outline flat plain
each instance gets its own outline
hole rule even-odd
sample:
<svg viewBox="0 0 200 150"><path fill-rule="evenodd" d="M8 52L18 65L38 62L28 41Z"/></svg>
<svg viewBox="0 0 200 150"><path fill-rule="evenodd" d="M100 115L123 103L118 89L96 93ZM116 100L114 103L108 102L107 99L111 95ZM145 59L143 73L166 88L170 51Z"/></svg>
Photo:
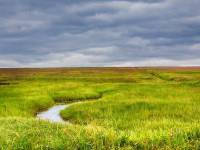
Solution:
<svg viewBox="0 0 200 150"><path fill-rule="evenodd" d="M179 149L200 149L200 68L196 67L171 68L169 67L161 68L156 68L59 68L37 69L0 69L0 149L67 149L71 150L76 149L84 150L95 149L99 150L104 149ZM37 113L45 110L59 103L73 103L61 113L62 118L71 124L50 123L36 118ZM79 101L83 101L80 103L75 103Z"/></svg>

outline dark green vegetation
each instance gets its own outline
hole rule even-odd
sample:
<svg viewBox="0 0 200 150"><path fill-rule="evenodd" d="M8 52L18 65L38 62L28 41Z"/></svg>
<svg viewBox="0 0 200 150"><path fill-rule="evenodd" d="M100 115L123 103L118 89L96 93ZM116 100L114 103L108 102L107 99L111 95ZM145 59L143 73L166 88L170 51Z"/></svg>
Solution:
<svg viewBox="0 0 200 150"><path fill-rule="evenodd" d="M70 68L66 69L0 69L0 148L3 149L200 149L200 69L196 68L142 68L138 69L134 68ZM63 118L73 123L70 125L51 123L35 119L35 115L39 111L47 109L57 103L70 103L76 101L86 101L82 103L75 103L65 110L61 112Z"/></svg>

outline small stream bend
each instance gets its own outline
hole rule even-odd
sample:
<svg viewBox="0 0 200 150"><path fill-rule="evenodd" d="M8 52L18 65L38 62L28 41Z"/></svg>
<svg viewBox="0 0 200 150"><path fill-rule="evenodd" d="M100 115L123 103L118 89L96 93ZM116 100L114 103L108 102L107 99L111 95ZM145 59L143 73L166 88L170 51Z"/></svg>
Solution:
<svg viewBox="0 0 200 150"><path fill-rule="evenodd" d="M48 109L48 110L41 112L38 113L36 117L41 120L46 120L52 122L67 123L68 123L67 121L63 120L63 119L60 114L60 112L70 106L65 104L61 105L61 104L59 105L55 105Z"/></svg>
<svg viewBox="0 0 200 150"><path fill-rule="evenodd" d="M46 111L38 112L38 115L37 113L36 118L41 119L39 120L44 120L52 122L61 123L67 123L69 124L70 122L63 119L60 114L61 111L69 107L71 106L69 105L76 104L85 102L87 101L78 101L73 103L67 104L58 104L51 107L47 110ZM102 94L99 96L101 97L95 98L98 99L102 98Z"/></svg>

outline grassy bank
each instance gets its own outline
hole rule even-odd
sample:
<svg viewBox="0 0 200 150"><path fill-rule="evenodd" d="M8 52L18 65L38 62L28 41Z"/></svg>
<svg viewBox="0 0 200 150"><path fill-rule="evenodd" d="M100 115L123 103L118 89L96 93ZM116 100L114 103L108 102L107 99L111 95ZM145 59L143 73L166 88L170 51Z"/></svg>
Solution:
<svg viewBox="0 0 200 150"><path fill-rule="evenodd" d="M58 68L56 69L0 69L0 145L2 149L42 149L162 149L196 149L200 148L200 127L199 123L200 119L200 69L196 68L175 68L144 68L140 69L132 68ZM38 120L34 118L36 113L52 106L56 103L71 103L76 101L85 101L84 103L74 104L69 108L60 112L63 118L73 123L73 125L60 125Z"/></svg>

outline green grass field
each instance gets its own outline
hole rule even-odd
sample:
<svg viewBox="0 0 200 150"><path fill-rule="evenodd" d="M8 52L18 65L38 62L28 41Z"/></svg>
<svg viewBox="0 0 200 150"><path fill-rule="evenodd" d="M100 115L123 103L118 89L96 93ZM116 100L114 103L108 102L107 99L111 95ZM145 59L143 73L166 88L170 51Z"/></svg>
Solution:
<svg viewBox="0 0 200 150"><path fill-rule="evenodd" d="M75 149L84 150L95 149L99 150L118 149L136 149L140 150L153 149L200 149L200 68L60 68L54 69L0 69L0 149L22 149L26 150L33 149L67 149L71 150ZM38 120L35 116L39 112L47 109L57 103L73 103L68 109L61 111L61 116L73 124L61 124ZM77 101L85 101L81 103L75 103Z"/></svg>

